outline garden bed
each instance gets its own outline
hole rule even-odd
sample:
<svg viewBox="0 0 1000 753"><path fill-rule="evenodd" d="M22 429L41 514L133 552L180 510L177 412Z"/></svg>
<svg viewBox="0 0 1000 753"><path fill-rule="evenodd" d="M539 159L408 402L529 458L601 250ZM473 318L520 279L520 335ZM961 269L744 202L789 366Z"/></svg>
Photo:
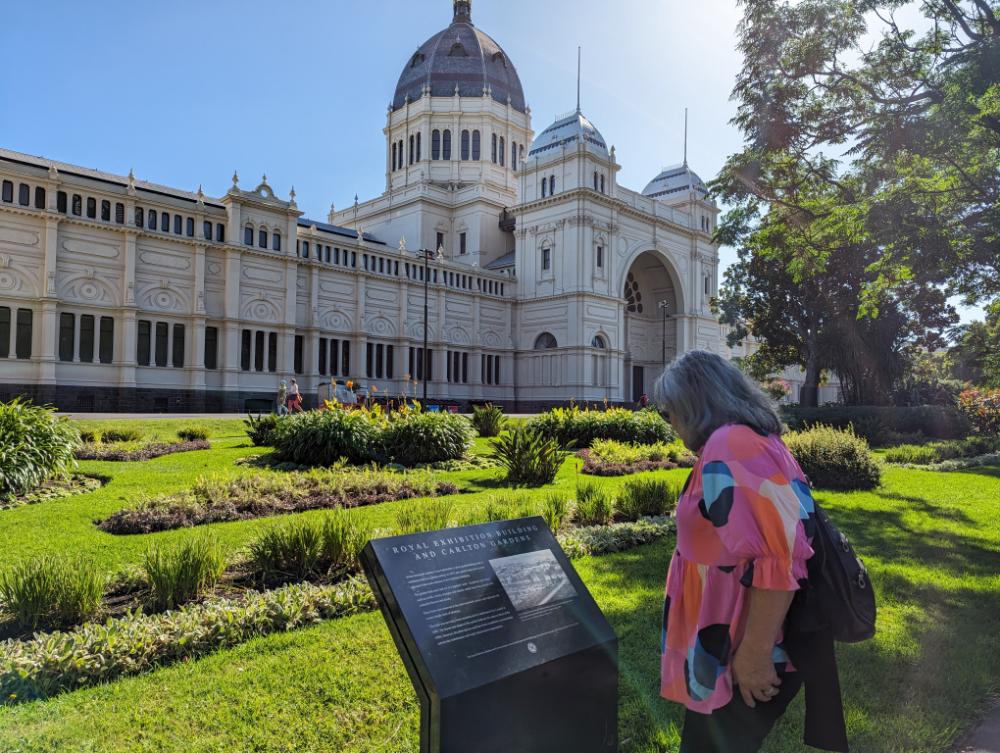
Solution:
<svg viewBox="0 0 1000 753"><path fill-rule="evenodd" d="M0 510L35 504L66 497L90 492L100 488L110 480L106 477L76 473L67 477L50 479L44 482L36 489L26 494L0 500Z"/></svg>
<svg viewBox="0 0 1000 753"><path fill-rule="evenodd" d="M194 440L168 443L154 442L135 447L131 446L121 446L91 443L83 445L75 451L76 460L92 460L118 462L132 462L145 461L172 454L200 450L211 449L211 443L207 440Z"/></svg>
<svg viewBox="0 0 1000 753"><path fill-rule="evenodd" d="M116 534L143 534L214 523L253 519L321 509L353 508L405 499L440 496L460 493L461 489L453 483L434 481L429 474L418 472L404 474L375 470L355 470L338 466L332 469L316 469L303 473L268 473L245 475L230 479L208 478L199 479L190 491L142 502L137 508L122 510L99 522L97 527L106 532Z"/></svg>
<svg viewBox="0 0 1000 753"><path fill-rule="evenodd" d="M678 442L645 444L637 444L608 440L596 440L590 447L579 451L576 455L585 461L582 470L584 474L609 477L627 475L658 470L670 470L680 467L691 468L695 463L697 458Z"/></svg>

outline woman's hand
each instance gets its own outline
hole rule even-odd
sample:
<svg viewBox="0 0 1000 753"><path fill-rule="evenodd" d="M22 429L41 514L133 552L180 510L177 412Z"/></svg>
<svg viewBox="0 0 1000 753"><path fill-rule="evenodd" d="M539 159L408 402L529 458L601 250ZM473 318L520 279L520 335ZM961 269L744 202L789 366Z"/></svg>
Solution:
<svg viewBox="0 0 1000 753"><path fill-rule="evenodd" d="M776 672L770 650L757 649L744 644L737 651L733 659L732 670L734 683L738 686L744 701L750 709L755 707L755 701L767 702L777 695L781 681Z"/></svg>

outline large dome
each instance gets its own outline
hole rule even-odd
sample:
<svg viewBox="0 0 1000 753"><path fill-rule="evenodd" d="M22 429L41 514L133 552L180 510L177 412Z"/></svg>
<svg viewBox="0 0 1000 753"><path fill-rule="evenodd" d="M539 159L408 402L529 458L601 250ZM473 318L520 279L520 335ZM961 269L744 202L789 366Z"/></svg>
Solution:
<svg viewBox="0 0 1000 753"><path fill-rule="evenodd" d="M708 189L700 177L689 168L688 164L684 163L663 169L646 187L642 193L648 197L668 201L673 197L685 191L695 191L701 199L705 199L708 193Z"/></svg>
<svg viewBox="0 0 1000 753"><path fill-rule="evenodd" d="M542 158L546 156L548 152L558 153L557 150L565 145L583 144L586 149L606 159L610 157L605 141L598 129L578 110L572 113L559 118L536 138L532 144L528 156Z"/></svg>
<svg viewBox="0 0 1000 753"><path fill-rule="evenodd" d="M516 69L504 51L491 37L474 27L471 18L471 0L455 0L454 5L454 18L451 25L425 42L409 60L400 77L392 103L393 111L402 108L408 99L415 102L428 92L435 97L454 96L457 87L459 95L465 97L482 97L488 91L497 102L505 104L509 101L514 109L525 113L526 105L523 90Z"/></svg>

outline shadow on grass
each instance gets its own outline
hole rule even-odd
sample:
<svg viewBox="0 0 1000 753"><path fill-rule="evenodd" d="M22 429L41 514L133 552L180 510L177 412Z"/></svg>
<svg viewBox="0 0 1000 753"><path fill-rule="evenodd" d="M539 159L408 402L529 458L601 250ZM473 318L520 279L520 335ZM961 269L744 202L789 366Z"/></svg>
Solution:
<svg viewBox="0 0 1000 753"><path fill-rule="evenodd" d="M897 493L875 492L875 495L882 499L902 502L906 502L911 509L931 517L955 521L974 526L975 521L962 510L954 507L942 507L935 505L924 498L911 496Z"/></svg>

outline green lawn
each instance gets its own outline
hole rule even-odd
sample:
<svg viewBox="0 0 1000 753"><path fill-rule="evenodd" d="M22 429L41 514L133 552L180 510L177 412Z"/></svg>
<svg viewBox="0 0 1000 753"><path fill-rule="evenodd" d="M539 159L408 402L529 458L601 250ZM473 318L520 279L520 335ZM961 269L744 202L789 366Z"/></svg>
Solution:
<svg viewBox="0 0 1000 753"><path fill-rule="evenodd" d="M889 468L881 488L871 493L817 493L867 561L880 598L879 636L870 643L839 648L852 750L885 753L941 753L973 720L1000 683L1000 468L946 474ZM417 751L418 712L415 696L380 615L372 613L325 623L314 628L254 641L210 657L41 702L0 709L0 751L14 753L65 751L297 751L407 753ZM114 569L136 562L151 539L192 535L186 530L141 537L116 537L98 532L89 521L127 504L139 494L179 489L203 472L247 472L233 467L234 459L253 452L238 434L239 423L218 426L214 450L166 457L142 464L85 463L83 469L114 475L114 481L99 492L0 513L0 542L7 561L45 551L78 551ZM681 709L658 698L658 651L663 582L673 542L668 541L620 554L576 561L576 566L614 626L621 642L621 751L647 753L675 751ZM800 698L767 745L770 753L802 752ZM458 506L476 505L490 490L497 471L482 470L441 475L481 489L477 494L456 496ZM269 520L211 526L227 546L236 549ZM375 525L390 523L397 502L356 511ZM556 484L568 490L575 484L574 463L566 463ZM680 480L687 470L667 473Z"/></svg>

